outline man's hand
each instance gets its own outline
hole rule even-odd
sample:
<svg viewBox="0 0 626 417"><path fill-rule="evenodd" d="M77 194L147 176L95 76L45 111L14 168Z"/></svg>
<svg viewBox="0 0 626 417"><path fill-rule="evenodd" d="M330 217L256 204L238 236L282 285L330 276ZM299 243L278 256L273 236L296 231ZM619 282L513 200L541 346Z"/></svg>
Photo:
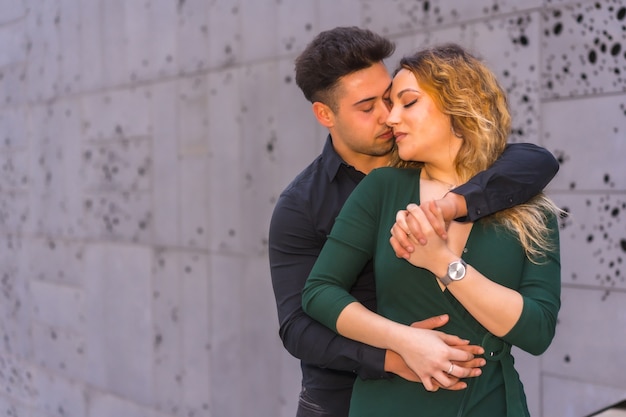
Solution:
<svg viewBox="0 0 626 417"><path fill-rule="evenodd" d="M410 381L417 382L422 382L417 374L410 369L402 357L397 353L388 349L385 358L385 371L392 372ZM480 367L485 365L486 361L482 358L473 357L471 360L462 362L456 361L450 361L457 367L464 368L470 372L463 371L462 373L468 373L467 377L475 377L481 374ZM450 320L448 315L437 316L418 322L413 323L411 327L431 330L445 325ZM445 386L441 384L435 379L431 379L432 391L436 391L440 388L451 390L459 390L467 388L467 384L458 377L449 374L450 385ZM479 346L463 344L456 344L455 347L468 352L473 355L481 355L485 351Z"/></svg>

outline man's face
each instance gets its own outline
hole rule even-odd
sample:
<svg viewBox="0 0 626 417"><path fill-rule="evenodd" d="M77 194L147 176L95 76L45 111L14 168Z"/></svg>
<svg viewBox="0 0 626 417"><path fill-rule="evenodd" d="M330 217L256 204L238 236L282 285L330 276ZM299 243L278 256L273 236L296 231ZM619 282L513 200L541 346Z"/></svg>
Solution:
<svg viewBox="0 0 626 417"><path fill-rule="evenodd" d="M394 145L393 135L390 129L385 123L389 113L385 97L388 96L391 79L383 63L377 63L370 67L348 75L342 78L337 93L338 110L334 115L334 125L329 128L335 148L346 162L361 169L359 162L363 161L368 165L377 160L379 166L387 163L391 151Z"/></svg>

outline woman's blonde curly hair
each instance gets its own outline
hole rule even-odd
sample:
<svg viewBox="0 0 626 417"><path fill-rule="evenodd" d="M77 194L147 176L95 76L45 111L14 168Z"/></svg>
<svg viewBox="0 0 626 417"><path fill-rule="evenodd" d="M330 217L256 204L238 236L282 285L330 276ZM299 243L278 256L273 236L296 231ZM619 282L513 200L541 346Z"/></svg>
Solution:
<svg viewBox="0 0 626 417"><path fill-rule="evenodd" d="M442 112L449 115L454 133L463 141L454 163L460 180L465 181L492 165L505 149L511 125L511 118L505 94L493 73L478 59L456 44L444 44L422 50L412 55L402 58L396 73L401 69L409 70L414 74L421 88L431 97ZM538 262L545 250L553 243L548 240L548 215L558 215L561 211L543 192L528 202L494 214L490 218L500 224L516 232L527 255L533 262ZM420 168L423 164L418 161L402 161L395 150L392 160L392 166L408 168Z"/></svg>

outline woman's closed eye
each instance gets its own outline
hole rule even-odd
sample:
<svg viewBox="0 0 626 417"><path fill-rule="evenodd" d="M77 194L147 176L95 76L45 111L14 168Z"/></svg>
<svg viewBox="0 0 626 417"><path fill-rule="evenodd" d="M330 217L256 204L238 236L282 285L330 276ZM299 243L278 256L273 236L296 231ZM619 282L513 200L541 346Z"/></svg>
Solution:
<svg viewBox="0 0 626 417"><path fill-rule="evenodd" d="M415 104L418 100L417 98L403 105L404 108L408 108Z"/></svg>

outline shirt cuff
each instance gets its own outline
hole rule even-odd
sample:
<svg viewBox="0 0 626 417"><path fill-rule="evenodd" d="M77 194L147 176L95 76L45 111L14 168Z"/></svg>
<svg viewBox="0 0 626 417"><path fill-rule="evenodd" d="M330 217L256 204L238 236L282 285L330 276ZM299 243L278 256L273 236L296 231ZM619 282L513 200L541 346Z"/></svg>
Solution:
<svg viewBox="0 0 626 417"><path fill-rule="evenodd" d="M360 350L360 355L361 357L359 361L362 365L359 371L355 371L361 379L377 380L382 379L391 379L395 374L384 371L384 367L386 350L373 347L367 345L363 345Z"/></svg>
<svg viewBox="0 0 626 417"><path fill-rule="evenodd" d="M468 182L457 187L450 192L463 196L466 200L467 212L466 216L455 219L456 221L463 222L473 222L483 217L489 212L488 203L482 188L478 185Z"/></svg>

